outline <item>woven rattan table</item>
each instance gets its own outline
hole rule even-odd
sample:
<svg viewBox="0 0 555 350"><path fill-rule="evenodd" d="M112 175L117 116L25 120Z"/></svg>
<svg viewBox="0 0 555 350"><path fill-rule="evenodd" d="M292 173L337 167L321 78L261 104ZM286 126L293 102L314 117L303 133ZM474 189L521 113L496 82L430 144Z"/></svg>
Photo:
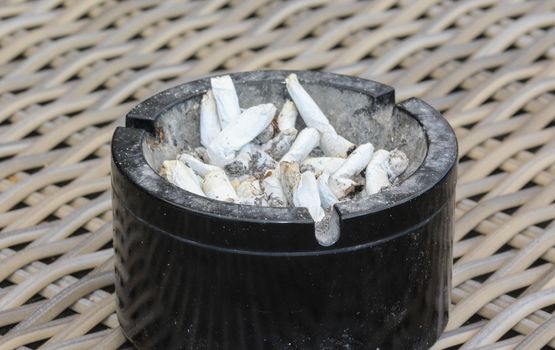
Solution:
<svg viewBox="0 0 555 350"><path fill-rule="evenodd" d="M109 140L116 125L122 124L124 114L139 101L162 89L215 71L275 68L324 70L374 79L396 87L398 100L418 95L443 112L458 134L461 160L457 198L451 322L435 348L528 349L555 348L555 95L555 1L481 0L459 1L322 1L184 1L44 0L28 2L0 0L0 349L113 349L127 347L114 312Z"/></svg>

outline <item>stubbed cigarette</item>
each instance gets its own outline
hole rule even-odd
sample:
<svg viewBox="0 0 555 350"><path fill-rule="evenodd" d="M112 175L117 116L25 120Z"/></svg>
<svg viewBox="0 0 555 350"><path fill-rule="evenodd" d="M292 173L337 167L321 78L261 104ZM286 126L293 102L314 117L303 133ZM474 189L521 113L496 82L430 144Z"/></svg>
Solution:
<svg viewBox="0 0 555 350"><path fill-rule="evenodd" d="M327 173L323 173L323 174L319 176L317 181L319 194L322 207L325 209L332 207L336 203L338 202L338 199L332 191L329 186L328 182L330 177Z"/></svg>
<svg viewBox="0 0 555 350"><path fill-rule="evenodd" d="M281 161L279 163L279 170L278 174L283 191L287 199L288 203L292 203L293 195L296 189L301 177L299 163L295 162Z"/></svg>
<svg viewBox="0 0 555 350"><path fill-rule="evenodd" d="M223 170L219 169L219 171L214 171L210 172L204 176L204 180L202 184L202 188L205 193L207 197L223 201L233 202L237 202L238 198L236 193L229 179Z"/></svg>
<svg viewBox="0 0 555 350"><path fill-rule="evenodd" d="M316 128L322 135L320 146L327 156L342 157L346 157L351 150L356 146L338 134L327 118L316 103L301 85L297 78L296 74L291 74L285 79L287 89L307 127Z"/></svg>
<svg viewBox="0 0 555 350"><path fill-rule="evenodd" d="M408 166L409 162L408 158L405 153L397 149L393 149L395 150L390 151L388 160L386 170L389 176L389 180L392 182L399 176L404 173Z"/></svg>
<svg viewBox="0 0 555 350"><path fill-rule="evenodd" d="M256 136L270 124L274 116L276 109L272 103L255 106L245 110L238 120L224 128L220 133L207 148L208 157L211 163L218 166L224 166L234 160L235 152L239 150L245 145L252 141Z"/></svg>
<svg viewBox="0 0 555 350"><path fill-rule="evenodd" d="M277 159L281 159L289 150L295 139L298 133L297 129L291 128L279 132L274 138L262 146L262 149L268 153L272 158Z"/></svg>
<svg viewBox="0 0 555 350"><path fill-rule="evenodd" d="M198 174L203 177L202 188L207 197L227 201L235 201L237 197L235 190L229 179L225 173L221 168L208 164L206 164L189 154L185 153L179 156L179 159L185 163Z"/></svg>
<svg viewBox="0 0 555 350"><path fill-rule="evenodd" d="M254 140L254 142L260 145L264 144L268 142L273 138L275 134L275 130L273 125L272 123L266 127Z"/></svg>
<svg viewBox="0 0 555 350"><path fill-rule="evenodd" d="M320 146L323 151L325 155L335 157L340 157L344 158L348 156L351 151L357 146L340 135L336 133L322 133L321 138Z"/></svg>
<svg viewBox="0 0 555 350"><path fill-rule="evenodd" d="M251 157L252 152L254 152L254 147L250 144L243 146L233 161L226 165L225 168L226 172L231 176L239 176L244 175L248 173L250 169Z"/></svg>
<svg viewBox="0 0 555 350"><path fill-rule="evenodd" d="M319 195L317 182L314 173L307 171L301 175L301 178L293 197L293 204L297 207L303 207L307 208L314 221L317 222L321 221L325 215L324 210L322 209Z"/></svg>
<svg viewBox="0 0 555 350"><path fill-rule="evenodd" d="M328 180L328 184L330 189L335 196L339 199L343 199L348 195L356 189L357 183L349 178L339 177L335 177L331 176Z"/></svg>
<svg viewBox="0 0 555 350"><path fill-rule="evenodd" d="M379 150L375 152L366 169L366 183L365 190L367 194L371 195L380 192L383 188L391 185L388 176L386 169L389 156L389 152L385 150Z"/></svg>
<svg viewBox="0 0 555 350"><path fill-rule="evenodd" d="M182 162L178 160L167 160L163 162L160 173L163 176L170 182L175 185L183 189L201 196L205 196L205 195L201 187L200 180L193 170Z"/></svg>
<svg viewBox="0 0 555 350"><path fill-rule="evenodd" d="M220 123L216 107L216 103L213 94L211 90L208 90L206 94L202 96L200 111L200 130L201 144L206 147L210 144L213 139L219 134L221 130Z"/></svg>
<svg viewBox="0 0 555 350"><path fill-rule="evenodd" d="M239 198L239 203L243 204L263 206L261 205L268 205L261 186L260 180L253 177L248 178L250 179L245 180L238 186L237 190L237 194Z"/></svg>
<svg viewBox="0 0 555 350"><path fill-rule="evenodd" d="M298 113L297 109L294 104L291 100L286 100L277 118L277 124L279 131L284 131L290 129L295 129L296 120Z"/></svg>
<svg viewBox="0 0 555 350"><path fill-rule="evenodd" d="M187 153L182 153L184 154L179 155L178 159L186 164L198 174L203 177L209 173L215 171L221 171L220 168L203 162L197 158Z"/></svg>
<svg viewBox="0 0 555 350"><path fill-rule="evenodd" d="M287 199L282 188L279 178L274 170L268 170L265 174L261 184L265 195L266 200L269 206L274 207L283 207L287 206Z"/></svg>
<svg viewBox="0 0 555 350"><path fill-rule="evenodd" d="M229 125L234 123L240 116L241 112L237 95L232 79L228 74L224 76L216 77L210 79L211 85L217 108L217 112L222 130Z"/></svg>
<svg viewBox="0 0 555 350"><path fill-rule="evenodd" d="M299 133L288 152L281 158L281 161L290 162L302 162L314 148L319 144L320 136L317 130L313 128L305 128Z"/></svg>
<svg viewBox="0 0 555 350"><path fill-rule="evenodd" d="M333 173L333 177L345 177L350 178L354 176L359 174L363 169L365 169L372 157L374 151L374 147L371 143L367 143L359 146L351 153L341 167Z"/></svg>
<svg viewBox="0 0 555 350"><path fill-rule="evenodd" d="M324 173L331 174L335 173L345 162L346 160L342 158L336 157L312 157L304 160L301 166L301 171L303 172L308 170L318 174Z"/></svg>
<svg viewBox="0 0 555 350"><path fill-rule="evenodd" d="M255 174L264 174L268 170L276 168L277 162L268 154L262 150L255 150L251 156L251 163L252 169Z"/></svg>

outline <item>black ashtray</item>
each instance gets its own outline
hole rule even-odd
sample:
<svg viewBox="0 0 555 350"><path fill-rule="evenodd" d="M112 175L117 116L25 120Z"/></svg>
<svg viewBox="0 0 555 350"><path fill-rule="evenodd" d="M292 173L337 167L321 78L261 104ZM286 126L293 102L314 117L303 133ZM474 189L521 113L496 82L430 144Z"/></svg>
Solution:
<svg viewBox="0 0 555 350"><path fill-rule="evenodd" d="M368 198L336 204L334 217L340 230L339 240L330 246L320 246L315 237L315 225L306 209L258 207L215 201L185 191L169 183L158 174L161 161L174 158L185 146L199 146L199 106L202 95L210 86L209 78L193 81L159 93L138 105L126 117L126 127L116 129L112 142L112 172L116 269L117 314L125 335L140 349L428 349L438 337L447 323L450 291L454 195L456 176L457 144L452 129L439 113L421 100L411 99L395 105L393 88L372 81L328 73L304 71L297 73L300 81L331 121L338 133L356 143L373 142L376 148L392 149L397 147L409 155L410 165L398 184ZM288 96L283 82L289 71L258 71L232 75L243 108L272 101L279 109Z"/></svg>

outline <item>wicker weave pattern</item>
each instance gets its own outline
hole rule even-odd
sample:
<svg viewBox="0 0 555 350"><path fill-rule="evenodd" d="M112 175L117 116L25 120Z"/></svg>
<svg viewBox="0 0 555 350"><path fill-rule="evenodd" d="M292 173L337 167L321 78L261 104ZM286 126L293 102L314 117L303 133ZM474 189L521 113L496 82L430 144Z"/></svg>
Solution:
<svg viewBox="0 0 555 350"><path fill-rule="evenodd" d="M423 98L444 113L458 134L461 159L456 211L455 260L452 297L454 304L446 332L434 348L539 349L546 345L555 348L555 127L555 1L481 0L456 1L442 0L381 0L368 2L311 0L301 1L186 1L42 0L26 2L0 0L0 250L0 349L114 349L126 345L114 313L112 238L109 168L109 142L113 129L132 106L145 97L170 86L215 71L265 68L320 69L369 78L395 86L399 101L414 95Z"/></svg>

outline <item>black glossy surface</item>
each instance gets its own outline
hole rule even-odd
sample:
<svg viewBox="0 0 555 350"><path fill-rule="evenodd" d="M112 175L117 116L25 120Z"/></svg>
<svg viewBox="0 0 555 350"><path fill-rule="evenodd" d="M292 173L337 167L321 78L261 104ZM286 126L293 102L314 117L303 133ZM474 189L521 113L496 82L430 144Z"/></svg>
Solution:
<svg viewBox="0 0 555 350"><path fill-rule="evenodd" d="M422 166L400 186L383 192L364 205L365 209L344 207L337 210L341 215L341 239L331 247L320 247L314 238L313 223L302 209L290 210L283 221L278 213L263 220L255 220L256 208L210 201L209 206L198 206L202 199L194 198L161 179L145 161L141 145L146 134L153 131L148 125L167 104L176 103L173 98L186 98L189 83L179 88L182 93L162 93L146 101L148 113L139 118L137 108L128 115L128 128L118 128L114 136L112 173L114 218L114 244L116 255L116 290L118 297L118 317L127 336L139 349L376 349L427 349L437 338L446 324L450 289L452 220L456 170L456 142L452 131L438 113L421 101L412 98L397 107L415 118L425 129L429 150ZM375 83L378 88L367 93L386 93L389 97L379 103L392 104L392 90ZM339 77L347 87L352 79L357 89L364 89L364 82L350 77ZM334 75L310 72L305 74L325 80ZM202 209L217 206L217 215Z"/></svg>

